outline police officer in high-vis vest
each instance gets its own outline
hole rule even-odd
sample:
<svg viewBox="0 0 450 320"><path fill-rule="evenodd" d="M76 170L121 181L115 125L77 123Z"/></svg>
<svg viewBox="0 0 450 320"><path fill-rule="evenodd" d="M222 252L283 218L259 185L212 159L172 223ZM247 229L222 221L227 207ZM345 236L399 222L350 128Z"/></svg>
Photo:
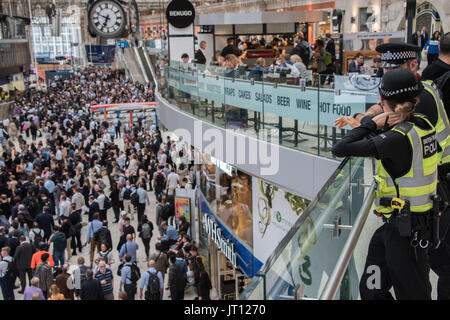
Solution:
<svg viewBox="0 0 450 320"><path fill-rule="evenodd" d="M450 206L448 206L450 199L450 126L449 118L447 114L438 89L432 81L422 81L424 89L419 95L420 101L416 107L416 112L426 115L427 118L436 129L436 137L439 144L438 157L439 157L438 174L438 186L437 191L441 198L441 204L440 235L441 243L437 250L433 249L429 250L430 265L433 270L438 276L438 299L450 299L450 235L448 231L450 228ZM402 68L411 70L415 75L419 81L421 76L417 73L418 67L416 56L418 52L420 54L421 48L414 45L403 43L384 43L375 48L381 55L381 63L380 67L384 69L384 74L396 69ZM373 116L382 113L382 108L378 105L374 105L363 114L356 114L352 120L346 121L349 117L342 117L336 120L339 126L350 125L353 127L357 125L360 120L365 116L369 115Z"/></svg>
<svg viewBox="0 0 450 320"><path fill-rule="evenodd" d="M377 184L375 207L375 213L385 222L374 234L370 242L365 268L360 283L361 299L394 299L389 291L393 287L397 299L431 299L431 287L429 279L428 248L436 242L432 221L435 205L434 199L437 182L438 146L435 128L425 116L414 112L419 101L419 97L424 88L411 70L399 68L386 73L383 77L379 88L380 102L383 113L375 116L365 116L361 121L361 125L351 131L338 143L333 148L333 153L339 157L349 156L374 157L378 160L376 180ZM379 280L371 277L380 275Z"/></svg>

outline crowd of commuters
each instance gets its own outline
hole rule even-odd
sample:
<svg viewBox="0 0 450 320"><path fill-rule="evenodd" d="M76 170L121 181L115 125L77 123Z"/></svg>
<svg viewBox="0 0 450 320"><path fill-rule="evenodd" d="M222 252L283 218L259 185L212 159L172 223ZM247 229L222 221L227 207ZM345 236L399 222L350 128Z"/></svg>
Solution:
<svg viewBox="0 0 450 320"><path fill-rule="evenodd" d="M189 224L184 217L174 220L174 204L175 188L191 188L195 184L193 150L181 139L173 142L169 136L164 144L159 128L153 125L150 131L143 124L144 116L139 115L136 123L121 123L120 117L108 122L98 118L89 107L100 104L153 101L154 93L151 86L132 82L125 77L124 71L105 68L88 68L74 72L68 79L55 78L43 89L29 88L16 97L12 117L2 121L0 168L0 284L4 300L15 300L15 290L27 300L54 300L73 299L90 300L135 299L139 287L139 298L162 300L166 276L171 299L183 299L186 286L192 289L198 299L209 299L210 282L204 263L189 235ZM138 251L145 252L147 270L141 271L138 266ZM150 191L154 191L157 201L156 210L150 211ZM121 278L118 298L114 294L114 276ZM155 228L159 234L153 251L150 244ZM119 229L119 237L111 231L114 225ZM156 228L151 221L158 221Z"/></svg>

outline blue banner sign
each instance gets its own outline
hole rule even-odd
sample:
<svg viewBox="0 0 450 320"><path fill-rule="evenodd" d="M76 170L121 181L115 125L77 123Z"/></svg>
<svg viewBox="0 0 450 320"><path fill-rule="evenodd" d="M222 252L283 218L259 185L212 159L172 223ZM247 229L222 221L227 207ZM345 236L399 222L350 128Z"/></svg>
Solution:
<svg viewBox="0 0 450 320"><path fill-rule="evenodd" d="M115 45L85 45L86 53L89 62L96 63L112 63L114 62L115 50Z"/></svg>

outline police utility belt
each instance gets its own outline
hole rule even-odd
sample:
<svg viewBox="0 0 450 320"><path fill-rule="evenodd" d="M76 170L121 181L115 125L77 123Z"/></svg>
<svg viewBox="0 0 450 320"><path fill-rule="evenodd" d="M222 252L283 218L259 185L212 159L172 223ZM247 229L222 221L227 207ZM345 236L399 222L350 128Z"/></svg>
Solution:
<svg viewBox="0 0 450 320"><path fill-rule="evenodd" d="M382 218L385 223L390 223L396 225L401 237L406 237L410 238L411 246L415 248L419 246L424 249L430 247L434 249L438 248L442 239L439 238L439 221L441 213L439 209L440 201L439 195L432 195L431 198L433 201L433 208L428 212L422 213L410 212L410 204L408 200L404 200L396 197L382 197L380 200L380 205L384 207L389 207L394 210L389 214L377 212L375 209L373 213Z"/></svg>

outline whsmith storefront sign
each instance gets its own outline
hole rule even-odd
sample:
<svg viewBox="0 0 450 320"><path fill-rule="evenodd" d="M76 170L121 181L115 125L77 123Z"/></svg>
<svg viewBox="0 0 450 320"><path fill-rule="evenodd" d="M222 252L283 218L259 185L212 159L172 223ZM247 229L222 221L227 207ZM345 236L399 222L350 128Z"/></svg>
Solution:
<svg viewBox="0 0 450 320"><path fill-rule="evenodd" d="M203 230L208 236L214 242L227 258L232 263L234 267L238 268L248 277L253 277L259 270L262 267L263 263L254 257L252 248L230 230L225 224L213 211L209 205L202 192L198 192L198 204L202 220Z"/></svg>
<svg viewBox="0 0 450 320"><path fill-rule="evenodd" d="M184 0L173 0L168 6L166 12L166 17L168 22L172 25L177 28L183 28L187 27L193 23L195 18L195 10L193 6L190 1Z"/></svg>
<svg viewBox="0 0 450 320"><path fill-rule="evenodd" d="M233 265L236 269L237 268L235 248L233 243L231 243L226 239L222 235L222 231L220 227L215 223L215 221L210 218L208 214L205 213L203 216L203 225L206 232Z"/></svg>

